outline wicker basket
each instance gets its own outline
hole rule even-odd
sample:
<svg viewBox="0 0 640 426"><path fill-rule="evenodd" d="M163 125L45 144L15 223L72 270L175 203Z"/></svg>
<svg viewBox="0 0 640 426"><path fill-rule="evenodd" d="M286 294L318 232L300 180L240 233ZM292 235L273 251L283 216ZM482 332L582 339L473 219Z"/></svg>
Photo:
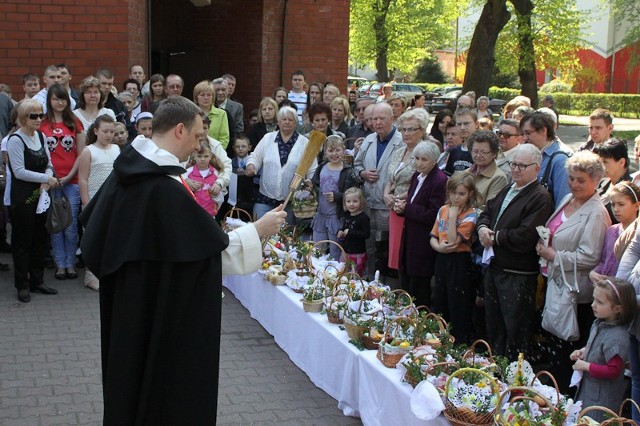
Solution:
<svg viewBox="0 0 640 426"><path fill-rule="evenodd" d="M317 313L321 312L324 304L324 300L320 299L320 300L307 301L307 300L303 298L301 299L300 299L303 305L303 310L306 312L313 313Z"/></svg>
<svg viewBox="0 0 640 426"><path fill-rule="evenodd" d="M287 277L286 275L280 274L267 274L266 277L267 281L271 283L272 285L277 286L283 285L286 283Z"/></svg>
<svg viewBox="0 0 640 426"><path fill-rule="evenodd" d="M366 349L371 350L376 350L379 348L379 344L382 340L383 336L381 335L380 339L375 339L371 337L371 328L370 326L368 334L363 334L362 339L361 339L363 344ZM383 324L384 322L384 311L380 311L376 313L376 316L380 315L383 319Z"/></svg>
<svg viewBox="0 0 640 426"><path fill-rule="evenodd" d="M363 335L370 328L367 326L361 326L357 325L350 319L345 316L344 321L344 326L350 339L355 340L362 341ZM358 306L358 314L362 314L362 308L364 300L366 300L368 294L374 291L373 287L367 287L360 300ZM374 314L375 312L370 313Z"/></svg>
<svg viewBox="0 0 640 426"><path fill-rule="evenodd" d="M449 394L451 382L454 377L469 372L473 372L481 375L490 380L493 393L500 396L500 389L496 379L484 371L472 368L464 368L456 371L451 374L448 379L445 386L444 395L445 409L443 412L444 416L454 425L459 426L490 426L494 424L494 419L495 409L487 413L476 413L469 409L459 408L455 407L449 400Z"/></svg>
<svg viewBox="0 0 640 426"><path fill-rule="evenodd" d="M416 321L419 326L420 321L425 321L429 319L434 319L438 326L439 331L437 333L439 337L436 339L427 339L423 336L418 336L421 340L421 344L427 344L434 348L442 347L441 336L447 335L446 333L448 324L442 317L432 312L428 312L424 317L421 316L419 311L417 310L415 311L419 313L417 314ZM448 334L448 340L452 343L456 342L454 336Z"/></svg>
<svg viewBox="0 0 640 426"><path fill-rule="evenodd" d="M314 266L312 261L313 255L314 250L318 245L328 243L337 246L340 250L342 254L341 257L346 258L346 254L343 248L340 244L335 241L329 240L320 240L312 243L312 247L307 256L307 261L309 270L312 271L314 270ZM338 271L340 275L345 273L346 267L342 271ZM333 259L337 262L340 262L340 259Z"/></svg>
<svg viewBox="0 0 640 426"><path fill-rule="evenodd" d="M532 388L523 386L517 386L511 387L501 393L495 412L494 420L496 425L501 426L512 426L513 420L504 415L502 408L504 404L504 399L516 393L519 395L511 398L509 403L513 404L519 402L523 402L532 401L538 404L541 408L544 407L549 410L554 410L559 411L559 408L554 405L551 401ZM523 404L523 409L528 409L529 404Z"/></svg>
<svg viewBox="0 0 640 426"><path fill-rule="evenodd" d="M462 359L475 367L485 367L486 365L479 363L480 359L476 364L476 346L483 345L487 350L488 354L487 359L489 360L489 364L495 364L495 362L490 345L484 340L480 339L474 341L467 351L463 354Z"/></svg>
<svg viewBox="0 0 640 426"><path fill-rule="evenodd" d="M436 362L427 367L427 369L422 373L425 379L429 376L433 376L434 370L438 368L443 368L445 374L449 375L460 368L457 362ZM420 382L413 377L406 374L405 372L404 379L405 381L415 388ZM443 390L437 389L441 392Z"/></svg>
<svg viewBox="0 0 640 426"><path fill-rule="evenodd" d="M395 368L397 364L402 358L402 357L413 349L415 342L415 338L413 338L408 347L404 348L397 346L391 346L389 342L393 340L394 336L394 331L397 333L401 328L403 326L415 326L415 324L411 318L407 317L399 317L388 323L382 338L384 343L379 345L377 356L384 366L388 368Z"/></svg>
<svg viewBox="0 0 640 426"><path fill-rule="evenodd" d="M397 317L414 316L417 314L412 298L409 293L401 289L395 289L388 293L382 301L382 304L389 307L388 310L385 314L388 318L393 319Z"/></svg>
<svg viewBox="0 0 640 426"><path fill-rule="evenodd" d="M344 309L341 310L334 306L337 296L342 295L346 295L348 301L349 297L349 293L347 289L336 286L331 296L331 300L327 305L327 309L326 309L328 321L333 324L343 324L343 314Z"/></svg>
<svg viewBox="0 0 640 426"><path fill-rule="evenodd" d="M292 199L292 208L294 216L298 219L307 219L311 218L316 214L318 206L318 200L316 192L313 190L306 190L310 192L310 196L304 200L298 200L295 195L302 190L299 190L294 192Z"/></svg>
<svg viewBox="0 0 640 426"><path fill-rule="evenodd" d="M252 222L253 218L251 214L245 210L238 208L234 206L233 208L226 212L223 217L222 224L222 228L226 233L238 228L237 227L231 226L227 223L227 218L233 218L242 220L248 223Z"/></svg>
<svg viewBox="0 0 640 426"><path fill-rule="evenodd" d="M619 412L617 414L608 408L601 406L593 406L585 408L580 412L577 426L590 426L594 424L592 419L591 419L585 415L591 411L600 411L609 416L610 417L598 424L601 426L616 426L631 425L636 426L636 423L632 420L623 416L624 406L629 403L635 406L639 412L640 408L636 402L631 399L625 399L622 403Z"/></svg>

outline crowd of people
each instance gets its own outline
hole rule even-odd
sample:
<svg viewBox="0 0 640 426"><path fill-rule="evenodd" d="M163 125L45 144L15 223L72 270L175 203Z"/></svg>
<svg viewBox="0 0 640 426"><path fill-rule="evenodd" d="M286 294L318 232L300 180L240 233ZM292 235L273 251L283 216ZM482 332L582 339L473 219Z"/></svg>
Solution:
<svg viewBox="0 0 640 426"><path fill-rule="evenodd" d="M589 116L589 139L575 152L557 137L559 115L550 96L545 98L543 108L537 108L521 95L508 102L499 116L487 108L489 99L470 92L459 98L456 111L440 110L430 128L423 94L409 100L385 86L380 98L358 97L353 90L345 94L333 83L307 82L301 70L291 75L291 89L279 87L245 118L244 107L233 97L237 80L230 74L196 83L191 96L204 126L197 136L197 148L183 159L181 181L208 215L221 220L233 204L258 220L283 203L313 130L327 134L323 150L306 174L306 184L318 197L317 212L311 221L297 220L291 207L287 207L287 224L307 226L310 239L337 241L360 276L371 279L378 270L384 281L408 291L417 302L444 316L459 342L468 344L479 337L487 337L495 353L515 359L519 353L538 353L542 347L554 352L546 361L566 391L573 370L584 372L577 392L588 403L617 409L626 389L624 370L630 360L633 399L640 400L640 352L635 295L640 293L640 237L637 218L640 205L639 176L631 174L627 142L613 136L613 114L600 108ZM80 211L88 205L113 170L113 164L128 145L136 144L142 153L145 141L156 139L154 115L167 101L183 95L184 83L180 76L153 74L147 82L143 67L134 65L118 94L111 69L103 68L81 82L77 91L70 85L71 71L66 64L47 66L42 79L46 87L39 90L40 78L34 74L24 75L25 98L16 105L0 130L7 173L5 200L11 215L15 284L20 302L29 302L32 292L54 295L57 291L43 281L46 252L51 251L56 279L76 279ZM540 312L548 313L544 306L565 286L575 292L576 334L568 338L541 324ZM52 198L64 195L69 201L74 221L65 231L47 236L43 215L35 213L40 191L50 190ZM100 281L86 268L84 285L98 291ZM640 158L640 135L635 140L635 162ZM339 259L341 250L329 244L326 250Z"/></svg>

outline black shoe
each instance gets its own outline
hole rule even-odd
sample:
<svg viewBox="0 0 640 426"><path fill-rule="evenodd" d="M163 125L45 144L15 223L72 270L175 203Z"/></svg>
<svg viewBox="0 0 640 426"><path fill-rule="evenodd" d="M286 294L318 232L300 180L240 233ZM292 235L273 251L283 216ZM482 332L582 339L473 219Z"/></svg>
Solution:
<svg viewBox="0 0 640 426"><path fill-rule="evenodd" d="M64 268L58 268L55 273L55 279L60 280L64 280L68 277Z"/></svg>
<svg viewBox="0 0 640 426"><path fill-rule="evenodd" d="M66 277L68 279L75 279L79 276L78 275L76 271L68 271L68 269L67 268Z"/></svg>
<svg viewBox="0 0 640 426"><path fill-rule="evenodd" d="M21 302L25 303L29 303L30 301L30 295L29 290L19 290L18 293L18 300Z"/></svg>
<svg viewBox="0 0 640 426"><path fill-rule="evenodd" d="M4 263L0 263L0 271L9 271L10 269L9 265Z"/></svg>
<svg viewBox="0 0 640 426"><path fill-rule="evenodd" d="M39 285L31 287L31 291L34 292L39 292L46 295L53 295L58 294L58 290L49 287L44 284Z"/></svg>
<svg viewBox="0 0 640 426"><path fill-rule="evenodd" d="M10 244L5 241L1 241L0 244L0 252L5 253L12 253L12 248Z"/></svg>

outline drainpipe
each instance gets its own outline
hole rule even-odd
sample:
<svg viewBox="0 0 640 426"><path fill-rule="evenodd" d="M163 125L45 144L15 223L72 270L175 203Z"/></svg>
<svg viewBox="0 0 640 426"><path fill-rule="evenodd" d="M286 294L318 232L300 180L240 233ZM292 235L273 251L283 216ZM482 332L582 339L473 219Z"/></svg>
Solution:
<svg viewBox="0 0 640 426"><path fill-rule="evenodd" d="M281 42L281 51L280 74L280 86L283 86L283 78L285 58L285 48L286 32L287 24L288 0L284 0L283 17L283 22Z"/></svg>
<svg viewBox="0 0 640 426"><path fill-rule="evenodd" d="M610 93L613 93L614 75L615 70L616 50L616 14L614 10L613 17L613 32L612 41L613 49L611 65L610 74L610 87L609 89Z"/></svg>

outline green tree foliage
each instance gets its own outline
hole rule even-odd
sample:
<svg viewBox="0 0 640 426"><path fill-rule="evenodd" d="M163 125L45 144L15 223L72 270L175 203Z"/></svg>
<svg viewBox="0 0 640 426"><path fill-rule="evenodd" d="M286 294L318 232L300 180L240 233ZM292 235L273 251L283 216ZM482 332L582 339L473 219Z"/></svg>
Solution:
<svg viewBox="0 0 640 426"><path fill-rule="evenodd" d="M431 57L426 57L419 65L416 70L416 81L422 82L437 83L447 83L447 77L444 73L440 64L437 58Z"/></svg>
<svg viewBox="0 0 640 426"><path fill-rule="evenodd" d="M625 20L629 25L626 31L625 37L622 41L627 45L635 45L635 47L632 51L629 64L631 68L633 68L640 65L640 25L637 24L640 22L640 1L636 0L605 0L610 2L613 10L617 17L616 22L618 25L622 25Z"/></svg>
<svg viewBox="0 0 640 426"><path fill-rule="evenodd" d="M350 13L350 35L349 56L351 64L357 66L369 66L377 68L379 81L389 81L389 70L398 70L405 73L413 72L419 61L429 56L431 51L449 43L454 37L454 21L458 14L458 10L465 10L468 0L455 1L451 0L351 0Z"/></svg>
<svg viewBox="0 0 640 426"><path fill-rule="evenodd" d="M581 26L588 17L576 9L576 0L533 0L534 11L532 15L530 32L533 36L533 41L535 64L537 69L549 69L558 71L563 75L572 74L578 70L580 65L576 53L578 49L584 47L583 39L585 35ZM522 18L510 1L506 3L512 17L499 35L496 47L496 64L502 73L518 73L519 62L513 60L514 54L521 52L522 48L519 41L522 33L528 31L527 25L522 25Z"/></svg>

